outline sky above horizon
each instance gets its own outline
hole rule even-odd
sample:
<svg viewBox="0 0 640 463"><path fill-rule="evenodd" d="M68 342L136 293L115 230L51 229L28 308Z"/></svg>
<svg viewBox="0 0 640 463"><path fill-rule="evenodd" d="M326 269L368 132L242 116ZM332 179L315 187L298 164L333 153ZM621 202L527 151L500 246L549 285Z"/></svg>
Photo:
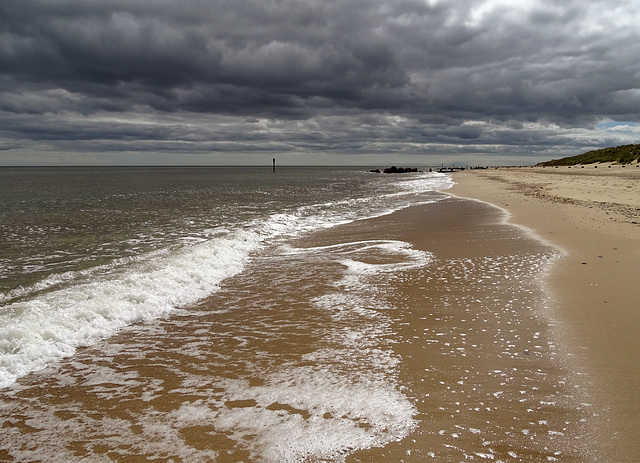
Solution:
<svg viewBox="0 0 640 463"><path fill-rule="evenodd" d="M640 143L640 0L242 0L5 0L0 3L0 165L151 165L176 164L269 165L273 156L280 164L429 165L444 163L493 164L528 164L610 146Z"/></svg>

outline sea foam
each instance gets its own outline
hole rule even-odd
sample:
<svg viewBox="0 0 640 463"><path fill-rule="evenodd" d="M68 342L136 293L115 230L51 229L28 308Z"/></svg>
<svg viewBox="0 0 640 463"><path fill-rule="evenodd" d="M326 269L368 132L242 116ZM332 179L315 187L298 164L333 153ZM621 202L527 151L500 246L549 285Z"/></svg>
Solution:
<svg viewBox="0 0 640 463"><path fill-rule="evenodd" d="M0 387L7 386L24 374L44 367L53 360L72 355L78 347L86 346L113 335L126 325L163 316L175 308L194 303L217 289L221 281L242 271L251 251L258 247L260 240L254 233L240 232L233 238L219 238L187 247L153 259L143 260L128 268L119 268L87 282L72 285L3 307L0 313Z"/></svg>

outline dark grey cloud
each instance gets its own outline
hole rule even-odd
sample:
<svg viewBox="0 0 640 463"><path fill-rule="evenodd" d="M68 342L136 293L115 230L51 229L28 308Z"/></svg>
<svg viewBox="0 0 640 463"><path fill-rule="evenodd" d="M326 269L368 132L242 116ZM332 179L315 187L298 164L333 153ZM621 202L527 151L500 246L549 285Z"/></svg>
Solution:
<svg viewBox="0 0 640 463"><path fill-rule="evenodd" d="M542 156L554 150L572 152L613 142L625 143L638 136L640 119L640 15L637 0L566 1L540 0L334 0L199 0L136 2L121 0L6 0L0 3L0 135L6 162L17 163L20 155L37 149L40 162L46 162L47 151L86 152L146 151L153 152L248 152L281 150L302 155L317 152L376 154L387 152L420 155L427 153L529 153Z"/></svg>

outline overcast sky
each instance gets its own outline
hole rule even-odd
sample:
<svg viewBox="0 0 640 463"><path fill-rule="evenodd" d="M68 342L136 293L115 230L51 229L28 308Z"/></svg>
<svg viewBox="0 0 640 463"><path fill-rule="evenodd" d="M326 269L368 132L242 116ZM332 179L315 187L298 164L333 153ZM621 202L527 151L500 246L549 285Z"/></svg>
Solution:
<svg viewBox="0 0 640 463"><path fill-rule="evenodd" d="M444 162L527 163L581 153L590 149L640 142L640 0L91 0L0 0L0 164L269 164L274 156L283 164L428 164Z"/></svg>

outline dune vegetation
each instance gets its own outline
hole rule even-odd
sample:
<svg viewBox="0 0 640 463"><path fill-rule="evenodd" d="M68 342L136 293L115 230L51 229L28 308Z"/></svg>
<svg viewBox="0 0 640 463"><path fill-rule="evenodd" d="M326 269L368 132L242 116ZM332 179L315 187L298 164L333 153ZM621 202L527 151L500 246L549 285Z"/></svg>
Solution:
<svg viewBox="0 0 640 463"><path fill-rule="evenodd" d="M544 162L537 164L540 166L569 166L582 164L607 163L628 164L633 162L640 163L640 144L635 144L631 145L625 145L590 151L579 155Z"/></svg>

